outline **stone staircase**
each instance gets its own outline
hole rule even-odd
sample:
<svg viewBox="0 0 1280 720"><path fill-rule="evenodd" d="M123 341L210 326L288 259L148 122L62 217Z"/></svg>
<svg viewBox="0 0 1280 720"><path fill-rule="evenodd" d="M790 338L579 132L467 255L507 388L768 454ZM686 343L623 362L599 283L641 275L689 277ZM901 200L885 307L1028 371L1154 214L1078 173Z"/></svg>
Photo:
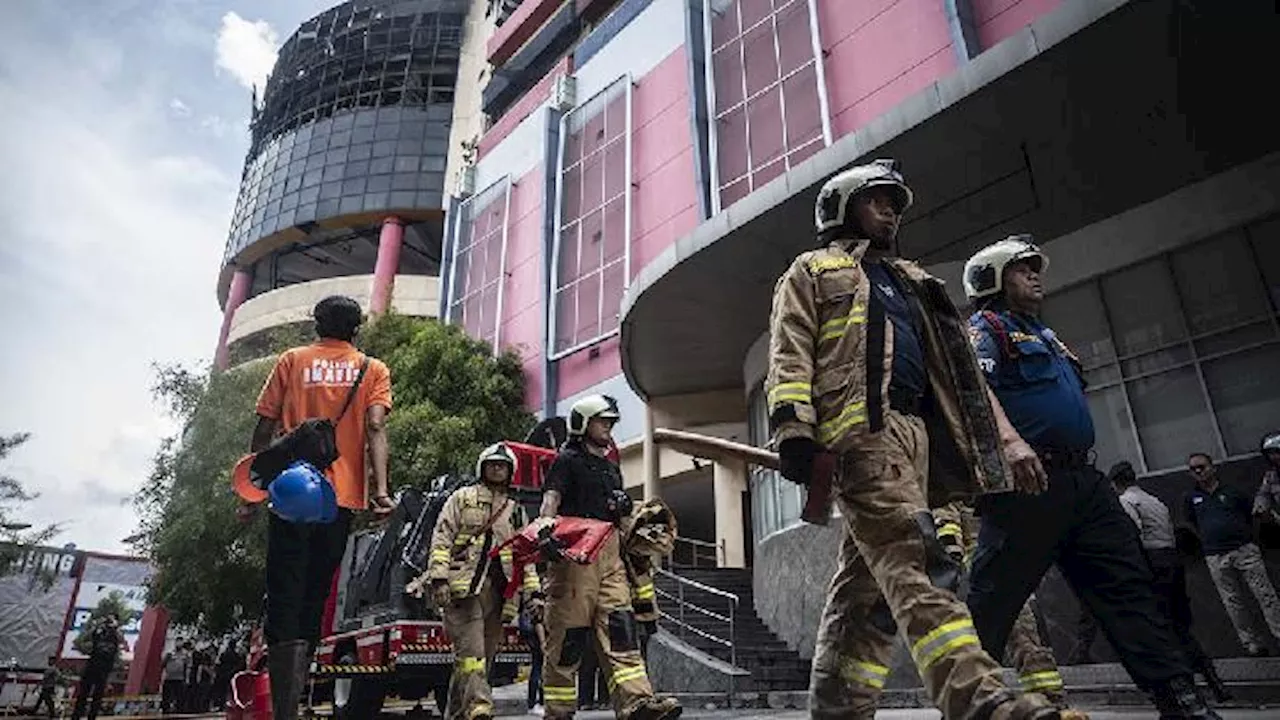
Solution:
<svg viewBox="0 0 1280 720"><path fill-rule="evenodd" d="M754 609L751 571L746 569L718 568L676 568L675 573L684 578L738 596L739 601L733 614L734 646L732 654L729 647L664 620L659 623L662 628L691 646L726 663L730 662L750 673L750 680L738 680L738 691L769 692L802 690L808 686L810 664L778 639L759 618ZM659 574L654 582L659 591L675 598L682 592L685 603L696 605L719 615L728 617L730 604L728 598L683 584ZM718 638L728 638L728 623L685 607L683 623ZM681 612L676 602L660 594L658 603L663 612L678 618Z"/></svg>

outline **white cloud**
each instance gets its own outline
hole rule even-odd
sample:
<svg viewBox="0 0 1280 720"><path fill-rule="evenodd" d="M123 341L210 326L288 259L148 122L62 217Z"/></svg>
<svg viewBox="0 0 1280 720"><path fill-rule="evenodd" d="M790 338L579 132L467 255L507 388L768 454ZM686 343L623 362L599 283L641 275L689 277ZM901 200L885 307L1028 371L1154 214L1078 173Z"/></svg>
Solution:
<svg viewBox="0 0 1280 720"><path fill-rule="evenodd" d="M181 99L175 97L170 100L169 107L172 112L175 116L184 118L190 116L192 111Z"/></svg>
<svg viewBox="0 0 1280 720"><path fill-rule="evenodd" d="M229 11L222 18L222 23L216 41L216 67L229 71L241 85L247 88L257 87L261 91L276 60L279 41L277 32L264 20L248 21L233 11Z"/></svg>

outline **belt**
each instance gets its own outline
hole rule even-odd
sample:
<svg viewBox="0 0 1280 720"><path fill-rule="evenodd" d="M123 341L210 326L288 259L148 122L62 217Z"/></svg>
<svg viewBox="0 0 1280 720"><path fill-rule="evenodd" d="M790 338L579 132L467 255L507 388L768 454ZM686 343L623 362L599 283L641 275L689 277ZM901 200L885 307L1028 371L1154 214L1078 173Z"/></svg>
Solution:
<svg viewBox="0 0 1280 720"><path fill-rule="evenodd" d="M1089 450L1069 450L1049 448L1034 448L1044 467L1058 469L1078 469L1093 465Z"/></svg>
<svg viewBox="0 0 1280 720"><path fill-rule="evenodd" d="M924 397L921 393L896 386L891 386L888 393L889 407L898 412L905 415L920 416Z"/></svg>

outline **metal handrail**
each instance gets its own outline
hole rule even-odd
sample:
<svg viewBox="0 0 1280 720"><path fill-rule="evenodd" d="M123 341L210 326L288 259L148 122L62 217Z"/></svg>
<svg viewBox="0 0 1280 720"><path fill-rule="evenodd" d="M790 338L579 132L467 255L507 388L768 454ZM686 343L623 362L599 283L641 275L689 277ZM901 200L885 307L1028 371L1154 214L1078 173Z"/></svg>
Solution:
<svg viewBox="0 0 1280 720"><path fill-rule="evenodd" d="M719 566L725 550L723 541L719 542L711 542L693 538L677 537L676 542L677 546L683 545L689 548L688 555L691 560L690 567L701 567L705 554L700 551L711 550L711 556L707 559L706 566L713 567ZM663 561L668 566L674 565L674 553Z"/></svg>
<svg viewBox="0 0 1280 720"><path fill-rule="evenodd" d="M665 569L659 567L654 569L656 575L674 580L676 584L676 595L672 595L655 586L655 592L664 598L675 601L678 615L674 616L667 612L659 604L659 616L679 627L679 637L683 640L687 631L728 648L730 665L736 668L736 641L735 616L739 601L738 595L677 575ZM685 600L685 586L726 600L728 608L728 615L723 615ZM728 625L728 638L723 638L693 626L686 621L685 614L686 608ZM734 687L734 673L730 672L728 680L728 706L733 707Z"/></svg>

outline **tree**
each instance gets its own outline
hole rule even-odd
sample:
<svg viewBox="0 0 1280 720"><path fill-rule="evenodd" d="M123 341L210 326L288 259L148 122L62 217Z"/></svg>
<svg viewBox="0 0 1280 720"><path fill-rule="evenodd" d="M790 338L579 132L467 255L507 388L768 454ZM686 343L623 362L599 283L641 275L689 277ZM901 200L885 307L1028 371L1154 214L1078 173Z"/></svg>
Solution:
<svg viewBox="0 0 1280 720"><path fill-rule="evenodd" d="M230 468L246 450L256 419L253 410L258 393L273 364L270 357L215 374L170 366L157 368L156 397L183 423L182 437L169 439L156 455L149 481L134 498L141 517L138 549L151 557L157 568L150 589L150 600L166 605L175 622L219 635L261 615L264 593L266 513L260 513L248 527L234 519L235 499L230 490ZM390 313L367 325L357 340L363 351L386 362L391 371L395 407L388 420L391 489L424 484L444 473L470 470L481 447L500 439L522 438L534 421L523 409L523 376L519 357L509 353L494 357L489 346L469 338L456 327Z"/></svg>
<svg viewBox="0 0 1280 720"><path fill-rule="evenodd" d="M56 524L36 529L31 528L17 512L24 506L39 495L29 491L21 481L0 472L0 577L13 571L15 561L24 554L24 547L43 544L56 535L60 529ZM5 460L12 452L30 439L30 433L19 433L0 437L0 461Z"/></svg>

